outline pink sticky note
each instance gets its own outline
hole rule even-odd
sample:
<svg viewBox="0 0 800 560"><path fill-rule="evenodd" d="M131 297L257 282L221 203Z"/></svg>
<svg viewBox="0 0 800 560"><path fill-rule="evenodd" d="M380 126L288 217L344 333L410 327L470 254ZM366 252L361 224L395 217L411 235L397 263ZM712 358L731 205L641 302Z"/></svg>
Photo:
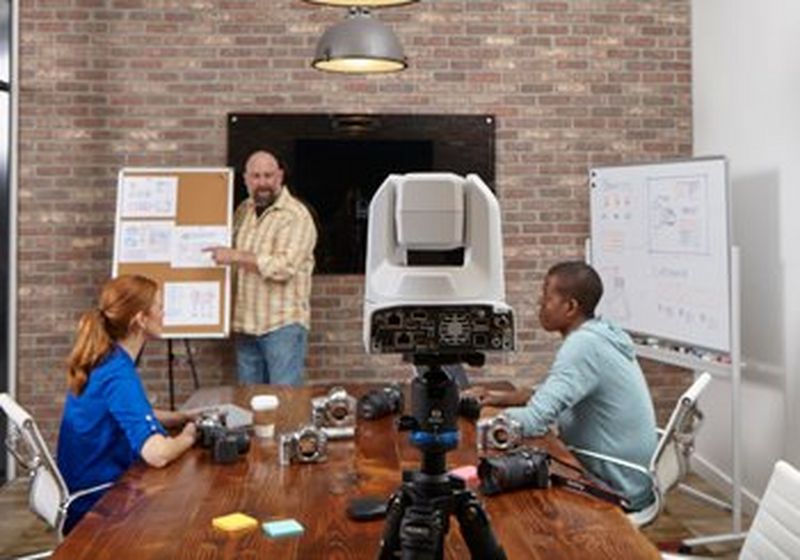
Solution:
<svg viewBox="0 0 800 560"><path fill-rule="evenodd" d="M455 476L464 480L468 484L475 483L478 481L477 468L473 465L468 465L460 467L450 470L448 474Z"/></svg>

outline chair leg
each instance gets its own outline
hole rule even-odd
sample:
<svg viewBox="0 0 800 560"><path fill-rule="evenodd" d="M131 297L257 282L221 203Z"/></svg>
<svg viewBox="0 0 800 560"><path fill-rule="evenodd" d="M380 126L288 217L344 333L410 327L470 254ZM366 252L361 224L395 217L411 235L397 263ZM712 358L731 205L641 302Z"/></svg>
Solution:
<svg viewBox="0 0 800 560"><path fill-rule="evenodd" d="M677 488L692 497L713 505L727 512L732 512L732 505L725 501L710 495L684 483L680 483Z"/></svg>
<svg viewBox="0 0 800 560"><path fill-rule="evenodd" d="M693 547L714 544L732 543L738 541L744 541L747 535L746 531L741 533L726 533L714 535L701 536L683 540L681 544L683 548L691 549Z"/></svg>
<svg viewBox="0 0 800 560"><path fill-rule="evenodd" d="M51 557L54 551L52 550L45 551L18 557L14 557L14 560L37 560L49 558Z"/></svg>

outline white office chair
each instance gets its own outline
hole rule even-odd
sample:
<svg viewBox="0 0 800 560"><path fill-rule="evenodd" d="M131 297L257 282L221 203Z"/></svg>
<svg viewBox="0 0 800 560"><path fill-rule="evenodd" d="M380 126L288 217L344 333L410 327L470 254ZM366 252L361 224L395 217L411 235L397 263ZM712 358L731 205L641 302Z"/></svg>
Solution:
<svg viewBox="0 0 800 560"><path fill-rule="evenodd" d="M0 407L8 417L9 422L6 443L8 449L23 468L27 470L30 477L29 500L29 508L57 531L59 542L63 537L63 527L69 505L78 498L110 487L114 483L107 483L70 494L69 490L35 422L28 412L6 393L0 393Z"/></svg>
<svg viewBox="0 0 800 560"><path fill-rule="evenodd" d="M772 559L784 559L797 558L800 551L800 472L785 461L777 461L769 482L741 551L740 559L746 560L767 558Z"/></svg>
<svg viewBox="0 0 800 560"><path fill-rule="evenodd" d="M689 469L689 460L694 448L694 437L702 422L702 414L697 408L697 398L711 381L711 375L704 371L680 397L664 429L659 431L659 440L647 467L614 457L579 448L570 448L574 453L613 463L639 472L650 479L655 497L653 504L642 510L628 514L628 518L636 526L643 527L654 521L664 508L664 497L668 491L687 476Z"/></svg>
<svg viewBox="0 0 800 560"><path fill-rule="evenodd" d="M780 459L775 465L766 490L760 502L754 519L748 532L739 556L740 560L790 560L798 557L800 549L800 471ZM673 560L702 557L662 553L663 560Z"/></svg>

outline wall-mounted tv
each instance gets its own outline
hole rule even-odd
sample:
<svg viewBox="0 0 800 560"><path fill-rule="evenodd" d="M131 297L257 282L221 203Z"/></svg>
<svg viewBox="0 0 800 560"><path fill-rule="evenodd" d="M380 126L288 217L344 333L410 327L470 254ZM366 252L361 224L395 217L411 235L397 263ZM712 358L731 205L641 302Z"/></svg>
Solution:
<svg viewBox="0 0 800 560"><path fill-rule="evenodd" d="M254 150L265 149L281 155L289 171L287 184L314 212L320 233L316 254L316 272L323 274L342 274L363 273L366 246L367 210L373 194L389 174L430 171L444 171L464 175L476 172L494 191L495 171L495 120L492 115L412 114L250 114L228 114L228 164L237 170L236 204L246 197L241 171L247 158Z"/></svg>

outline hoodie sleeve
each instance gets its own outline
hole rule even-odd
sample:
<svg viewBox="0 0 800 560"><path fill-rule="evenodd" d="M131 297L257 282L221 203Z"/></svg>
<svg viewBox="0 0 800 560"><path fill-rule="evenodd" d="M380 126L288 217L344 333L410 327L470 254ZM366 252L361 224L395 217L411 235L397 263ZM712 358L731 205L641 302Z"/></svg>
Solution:
<svg viewBox="0 0 800 560"><path fill-rule="evenodd" d="M509 417L521 423L525 436L534 436L546 433L550 425L554 424L562 413L572 407L592 392L599 382L595 370L591 363L591 334L577 331L567 337L559 351L544 382L524 407L514 407L506 409L504 413Z"/></svg>

